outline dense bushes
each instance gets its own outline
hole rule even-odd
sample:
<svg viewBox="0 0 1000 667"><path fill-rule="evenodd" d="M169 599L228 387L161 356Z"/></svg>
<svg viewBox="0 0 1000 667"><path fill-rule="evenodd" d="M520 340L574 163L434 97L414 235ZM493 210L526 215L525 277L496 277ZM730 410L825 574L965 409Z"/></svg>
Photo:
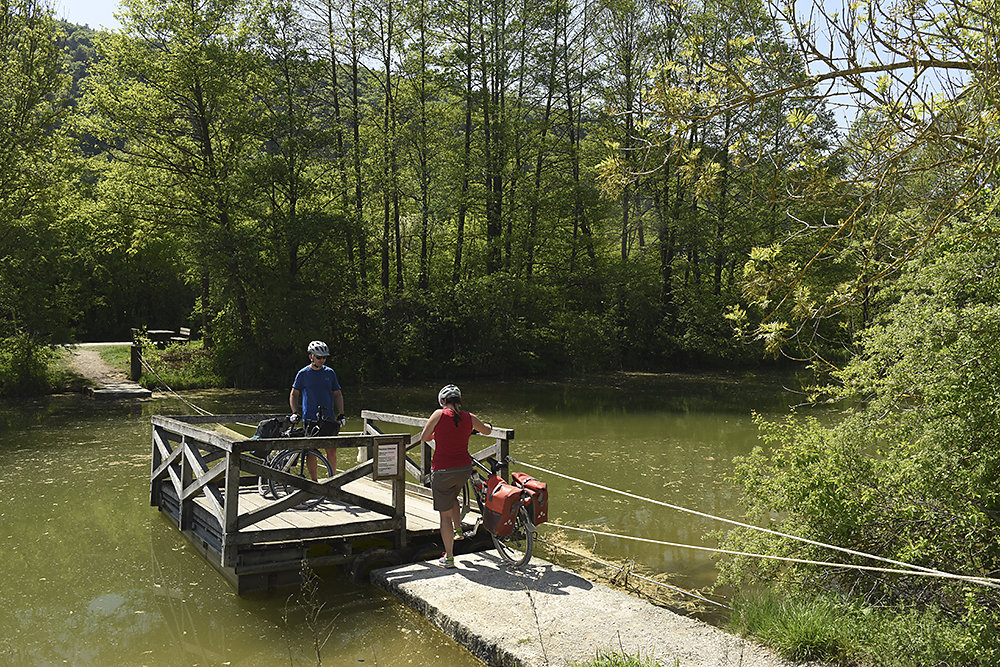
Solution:
<svg viewBox="0 0 1000 667"><path fill-rule="evenodd" d="M279 301L254 317L254 331L246 333L231 308L216 314L214 321L216 366L229 384L240 386L284 384L290 369L305 363L304 348L309 340L321 338L331 345L333 366L344 381L382 381L433 376L471 377L567 376L598 371L635 370L666 370L679 367L760 363L757 350L738 348L720 313L718 299L693 293L680 302L681 318L667 318L647 288L619 289L613 284L585 292L577 288L534 283L502 273L432 290L407 289L388 293L339 294L336 286L315 289L324 296L291 308Z"/></svg>
<svg viewBox="0 0 1000 667"><path fill-rule="evenodd" d="M831 426L814 419L761 424L767 448L760 447L738 464L738 478L745 486L745 498L751 519L803 537L920 566L963 575L994 577L1000 572L1000 491L996 483L1000 467L1000 410L996 392L1000 384L1000 250L987 239L955 233L956 242L941 242L920 260L914 260L901 280L880 294L883 315L861 335L861 354L835 375L841 384L830 392L851 407ZM846 595L859 607L889 609L900 615L931 613L952 628L949 650L977 656L986 665L1000 661L1000 596L994 588L954 580L756 561L741 557L729 561L722 570L726 579L744 588L755 582L771 582L784 595L799 599L823 591L835 599ZM738 529L725 539L730 548L818 560L846 560L843 554ZM847 556L847 563L873 565L869 560Z"/></svg>
<svg viewBox="0 0 1000 667"><path fill-rule="evenodd" d="M225 380L218 372L212 355L197 342L170 345L164 351L151 347L144 348L143 354L148 365L140 378L139 383L148 388L168 387L175 390L225 386Z"/></svg>
<svg viewBox="0 0 1000 667"><path fill-rule="evenodd" d="M52 387L48 375L48 364L51 357L51 352L48 347L36 341L27 335L22 334L0 339L0 397L14 397L44 393Z"/></svg>

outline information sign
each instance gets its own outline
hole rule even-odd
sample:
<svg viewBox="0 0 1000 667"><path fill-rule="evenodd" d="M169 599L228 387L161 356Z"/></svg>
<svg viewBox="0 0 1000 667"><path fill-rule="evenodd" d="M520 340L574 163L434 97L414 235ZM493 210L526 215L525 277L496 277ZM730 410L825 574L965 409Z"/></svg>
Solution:
<svg viewBox="0 0 1000 667"><path fill-rule="evenodd" d="M402 448L400 441L394 441L392 442L378 442L375 446L374 480L384 480L403 479Z"/></svg>

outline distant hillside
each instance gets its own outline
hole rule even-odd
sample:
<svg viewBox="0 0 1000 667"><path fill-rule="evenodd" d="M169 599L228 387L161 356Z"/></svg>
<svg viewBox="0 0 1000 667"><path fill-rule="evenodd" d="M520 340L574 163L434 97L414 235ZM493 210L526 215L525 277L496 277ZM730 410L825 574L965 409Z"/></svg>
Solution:
<svg viewBox="0 0 1000 667"><path fill-rule="evenodd" d="M58 26L62 29L63 37L60 41L60 45L65 51L67 58L67 71L72 77L72 85L70 91L70 98L77 101L82 94L81 83L88 74L90 66L97 56L95 44L96 38L100 31L94 30L88 27L64 21L57 21Z"/></svg>
<svg viewBox="0 0 1000 667"><path fill-rule="evenodd" d="M83 82L89 74L91 65L95 62L98 56L95 42L101 32L82 25L64 21L56 21L61 37L58 41L66 56L66 72L72 77L68 95L69 104L74 108L83 97ZM98 145L95 139L89 136L80 136L79 140L81 149L84 154L90 156L100 153L104 149Z"/></svg>

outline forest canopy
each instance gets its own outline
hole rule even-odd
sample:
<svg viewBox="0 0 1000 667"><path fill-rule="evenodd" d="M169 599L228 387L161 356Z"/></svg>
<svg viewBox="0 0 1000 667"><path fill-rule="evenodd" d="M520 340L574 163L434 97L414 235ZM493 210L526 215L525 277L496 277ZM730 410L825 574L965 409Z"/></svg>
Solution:
<svg viewBox="0 0 1000 667"><path fill-rule="evenodd" d="M742 302L741 277L754 249L788 237L797 222L782 209L802 146L822 155L835 139L831 115L800 91L682 127L669 117L679 100L697 105L722 90L712 67L719 57L744 58L755 48L766 49L802 78L804 64L761 7L615 2L322 2L126 0L121 6L121 32L98 34L54 21L42 0L7 4L6 40L19 45L27 30L43 41L49 60L25 64L49 88L33 91L27 81L4 82L36 105L28 147L47 164L48 179L34 185L38 207L9 214L11 225L54 236L31 264L60 263L29 284L17 285L25 273L9 265L2 282L5 327L36 345L75 340L122 339L132 327L194 327L208 343L230 382L265 383L299 355L303 340L329 337L347 377L388 379L440 372L501 375L759 365L760 348L737 341L725 312ZM32 319L25 304L28 289L45 294L46 316ZM741 160L737 149L756 141L769 160ZM794 119L805 112L818 120L806 131ZM4 252L25 248L8 234ZM25 174L28 156L17 156L16 172ZM771 83L763 76L752 85L763 93ZM805 204L796 215L821 216Z"/></svg>

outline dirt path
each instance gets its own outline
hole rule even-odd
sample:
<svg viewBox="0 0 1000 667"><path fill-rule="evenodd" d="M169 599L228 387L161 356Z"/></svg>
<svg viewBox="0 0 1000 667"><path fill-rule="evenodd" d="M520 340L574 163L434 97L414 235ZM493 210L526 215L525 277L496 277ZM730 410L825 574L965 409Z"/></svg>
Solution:
<svg viewBox="0 0 1000 667"><path fill-rule="evenodd" d="M103 360L100 355L101 344L81 344L67 348L71 369L100 386L124 384L130 381L125 373L113 367Z"/></svg>

